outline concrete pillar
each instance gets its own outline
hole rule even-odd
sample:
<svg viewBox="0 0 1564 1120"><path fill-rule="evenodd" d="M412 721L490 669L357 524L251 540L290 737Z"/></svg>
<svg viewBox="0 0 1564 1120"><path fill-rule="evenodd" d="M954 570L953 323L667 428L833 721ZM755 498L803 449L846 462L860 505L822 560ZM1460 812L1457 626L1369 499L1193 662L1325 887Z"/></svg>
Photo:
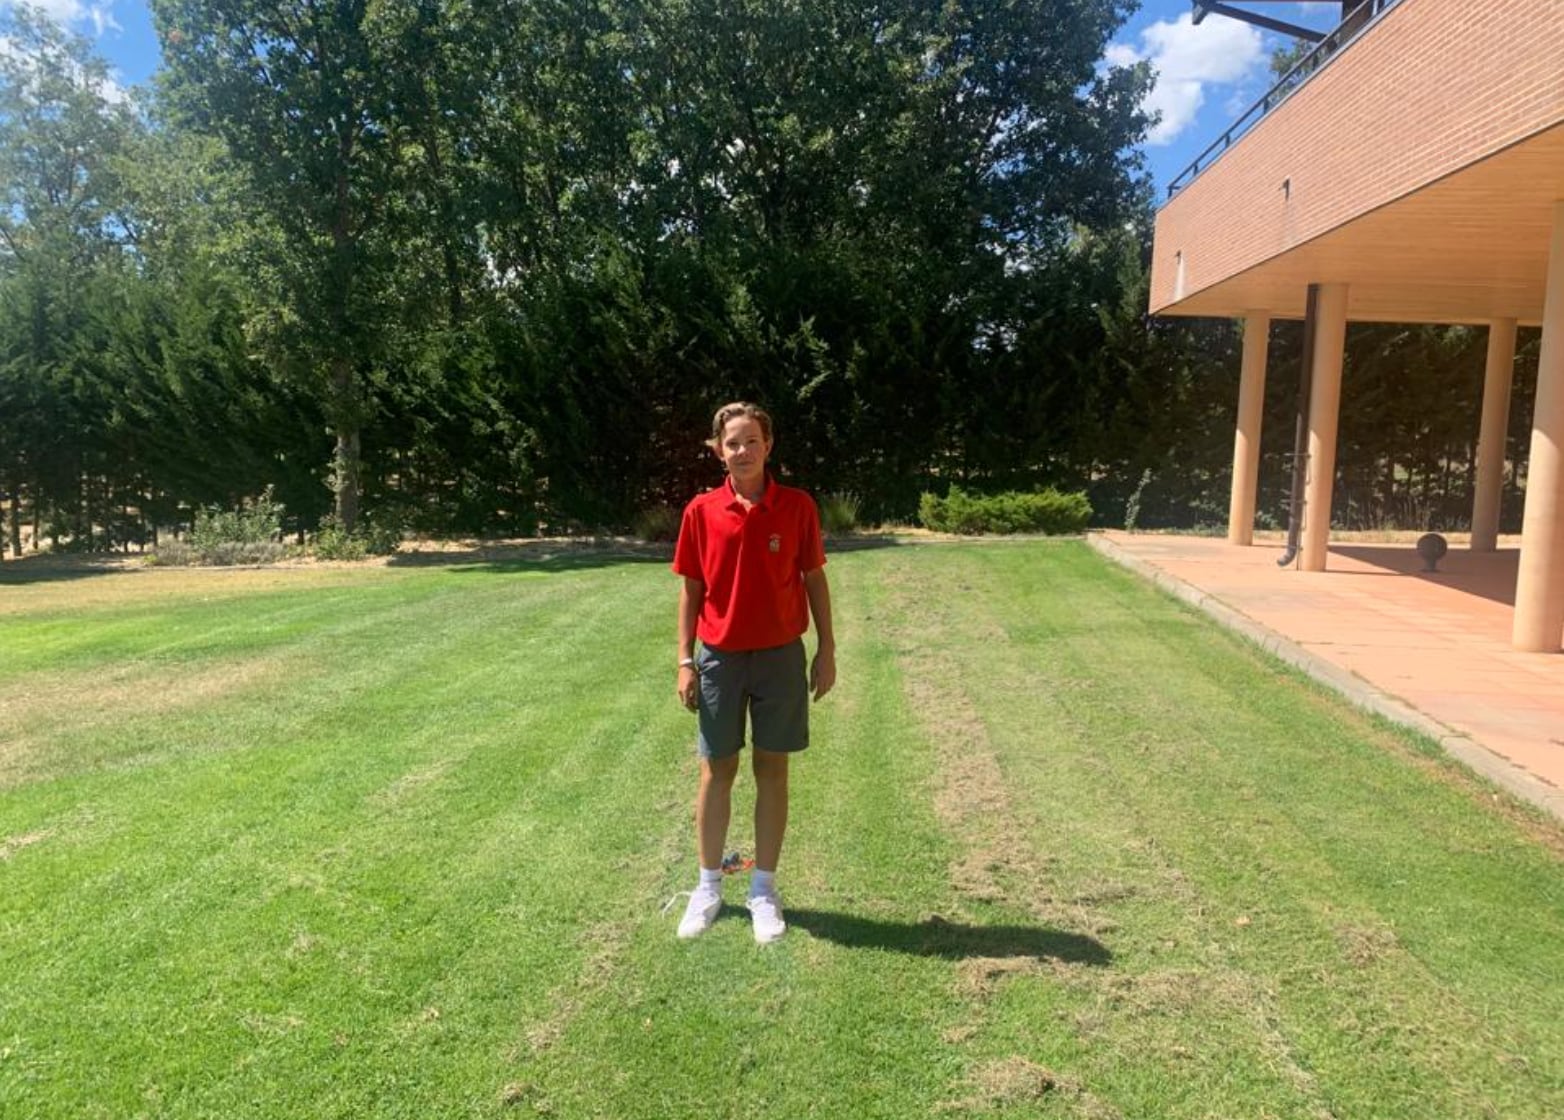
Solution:
<svg viewBox="0 0 1564 1120"><path fill-rule="evenodd" d="M1240 546L1252 545L1269 334L1271 318L1268 311L1249 311L1244 318L1241 376L1234 450L1228 533L1228 543Z"/></svg>
<svg viewBox="0 0 1564 1120"><path fill-rule="evenodd" d="M1316 332L1314 342L1309 422L1309 454L1304 526L1300 568L1305 571L1325 571L1329 532L1346 324L1348 286L1339 282L1318 285Z"/></svg>
<svg viewBox="0 0 1564 1120"><path fill-rule="evenodd" d="M1492 552L1496 550L1507 433L1507 426L1513 371L1517 324L1515 319L1502 319L1491 322L1489 329L1480 432L1479 436L1474 505L1470 549L1474 552Z"/></svg>
<svg viewBox="0 0 1564 1120"><path fill-rule="evenodd" d="M1528 464L1519 573L1517 582L1512 639L1515 649L1533 652L1558 652L1564 639L1564 498L1564 199L1554 204L1530 455Z"/></svg>

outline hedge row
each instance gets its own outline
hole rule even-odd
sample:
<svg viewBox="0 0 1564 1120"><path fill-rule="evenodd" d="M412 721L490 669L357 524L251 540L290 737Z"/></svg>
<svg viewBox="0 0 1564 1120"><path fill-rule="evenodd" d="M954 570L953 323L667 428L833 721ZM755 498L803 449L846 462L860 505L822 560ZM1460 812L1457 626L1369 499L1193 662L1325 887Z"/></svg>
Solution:
<svg viewBox="0 0 1564 1120"><path fill-rule="evenodd" d="M1091 515L1091 507L1084 493L1062 493L1052 488L1032 493L1008 492L987 496L972 495L953 486L944 498L925 492L920 499L919 514L922 524L931 530L966 535L988 533L1002 534L1017 533L1072 534L1083 532Z"/></svg>

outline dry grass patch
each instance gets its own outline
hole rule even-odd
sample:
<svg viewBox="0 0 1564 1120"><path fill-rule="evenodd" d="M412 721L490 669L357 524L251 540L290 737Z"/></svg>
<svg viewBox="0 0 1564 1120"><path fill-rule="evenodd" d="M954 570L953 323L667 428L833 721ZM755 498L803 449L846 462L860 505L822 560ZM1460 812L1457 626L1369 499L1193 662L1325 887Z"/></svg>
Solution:
<svg viewBox="0 0 1564 1120"><path fill-rule="evenodd" d="M72 756L67 753L71 743L91 733L130 719L144 719L175 715L234 695L282 686L297 670L298 657L275 656L223 663L171 673L162 665L134 664L113 668L30 674L24 683L0 691L0 724L10 731L0 742L0 790L54 775Z"/></svg>
<svg viewBox="0 0 1564 1120"><path fill-rule="evenodd" d="M1320 1085L1282 1029L1275 995L1259 978L1232 968L1205 966L1194 968L1174 968L1111 976L1096 985L1097 1005L1074 1015L1073 1023L1080 1036L1121 1039L1125 1024L1136 1025L1137 1049L1147 1055L1159 1054L1172 1061L1186 1061L1197 1054L1178 1039L1188 1037L1178 1025L1238 1023L1253 1040L1265 1065L1280 1077L1305 1101L1314 1120L1333 1120L1333 1114L1323 1102ZM1169 1031L1152 1025L1164 1021L1174 1026Z"/></svg>
<svg viewBox="0 0 1564 1120"><path fill-rule="evenodd" d="M977 1064L967 1075L968 1096L944 1103L941 1111L984 1112L1004 1108L1015 1108L1037 1103L1048 1097L1068 1097L1075 1115L1096 1120L1107 1120L1119 1116L1117 1112L1084 1092L1080 1084L1022 1056L1013 1055Z"/></svg>
<svg viewBox="0 0 1564 1120"><path fill-rule="evenodd" d="M23 849L47 839L52 834L52 830L42 830L0 839L0 861L8 860Z"/></svg>
<svg viewBox="0 0 1564 1120"><path fill-rule="evenodd" d="M12 562L0 571L0 585L6 589L0 597L0 616L123 607L196 599L238 598L275 591L347 586L362 583L368 574L358 565L295 562L255 568L152 568L133 558L117 562L61 560L50 567L28 568L37 562L31 559Z"/></svg>
<svg viewBox="0 0 1564 1120"><path fill-rule="evenodd" d="M1351 924L1344 924L1335 928L1334 932L1343 955L1349 962L1360 968L1368 967L1400 949L1399 941L1393 929L1387 926L1367 927Z"/></svg>
<svg viewBox="0 0 1564 1120"><path fill-rule="evenodd" d="M1017 906L1048 925L1093 936L1113 931L1116 923L1096 908L1096 903L1127 897L1132 891L1119 883L1066 900L1058 898L1054 858L1039 852L1022 838L1029 836L979 709L960 684L960 673L952 661L924 653L905 659L905 686L909 705L934 743L939 757L937 788L932 792L936 816L960 846L948 872L956 892L976 902Z"/></svg>
<svg viewBox="0 0 1564 1120"><path fill-rule="evenodd" d="M1009 977L1041 974L1044 970L1043 963L1034 957L1019 956L1011 957L980 957L965 958L957 966L956 990L963 998L976 1001L990 998L1000 983Z"/></svg>
<svg viewBox="0 0 1564 1120"><path fill-rule="evenodd" d="M375 807L388 808L395 806L414 793L440 781L461 760L450 757L443 757L430 764L401 775L367 798L368 802Z"/></svg>
<svg viewBox="0 0 1564 1120"><path fill-rule="evenodd" d="M523 1032L523 1047L511 1051L510 1060L518 1062L529 1056L536 1058L552 1050L591 1000L612 988L642 915L667 871L688 842L687 826L683 818L675 816L675 824L664 835L656 850L638 864L642 873L628 886L622 911L585 929L577 943L586 950L576 977L554 988L546 997L546 1013Z"/></svg>

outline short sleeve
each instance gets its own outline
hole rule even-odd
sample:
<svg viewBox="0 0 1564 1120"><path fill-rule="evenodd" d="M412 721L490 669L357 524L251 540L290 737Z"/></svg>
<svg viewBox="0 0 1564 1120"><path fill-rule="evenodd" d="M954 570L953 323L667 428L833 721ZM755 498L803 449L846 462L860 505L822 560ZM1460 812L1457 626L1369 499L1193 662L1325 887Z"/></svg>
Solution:
<svg viewBox="0 0 1564 1120"><path fill-rule="evenodd" d="M816 504L811 497L805 494L800 515L803 524L800 528L799 566L801 571L808 572L819 569L825 565L826 557L823 546L820 517Z"/></svg>

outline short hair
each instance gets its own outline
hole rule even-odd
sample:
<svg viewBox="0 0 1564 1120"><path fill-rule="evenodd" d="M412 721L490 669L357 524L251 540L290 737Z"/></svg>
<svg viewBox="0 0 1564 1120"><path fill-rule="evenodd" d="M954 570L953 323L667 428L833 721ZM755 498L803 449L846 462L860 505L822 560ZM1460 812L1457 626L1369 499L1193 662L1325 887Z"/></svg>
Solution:
<svg viewBox="0 0 1564 1120"><path fill-rule="evenodd" d="M773 442L772 423L770 415L756 404L741 401L727 404L719 408L714 415L712 426L712 436L707 442L708 446L715 450L720 446L722 434L727 423L733 419L743 417L754 419L759 425L767 443Z"/></svg>

